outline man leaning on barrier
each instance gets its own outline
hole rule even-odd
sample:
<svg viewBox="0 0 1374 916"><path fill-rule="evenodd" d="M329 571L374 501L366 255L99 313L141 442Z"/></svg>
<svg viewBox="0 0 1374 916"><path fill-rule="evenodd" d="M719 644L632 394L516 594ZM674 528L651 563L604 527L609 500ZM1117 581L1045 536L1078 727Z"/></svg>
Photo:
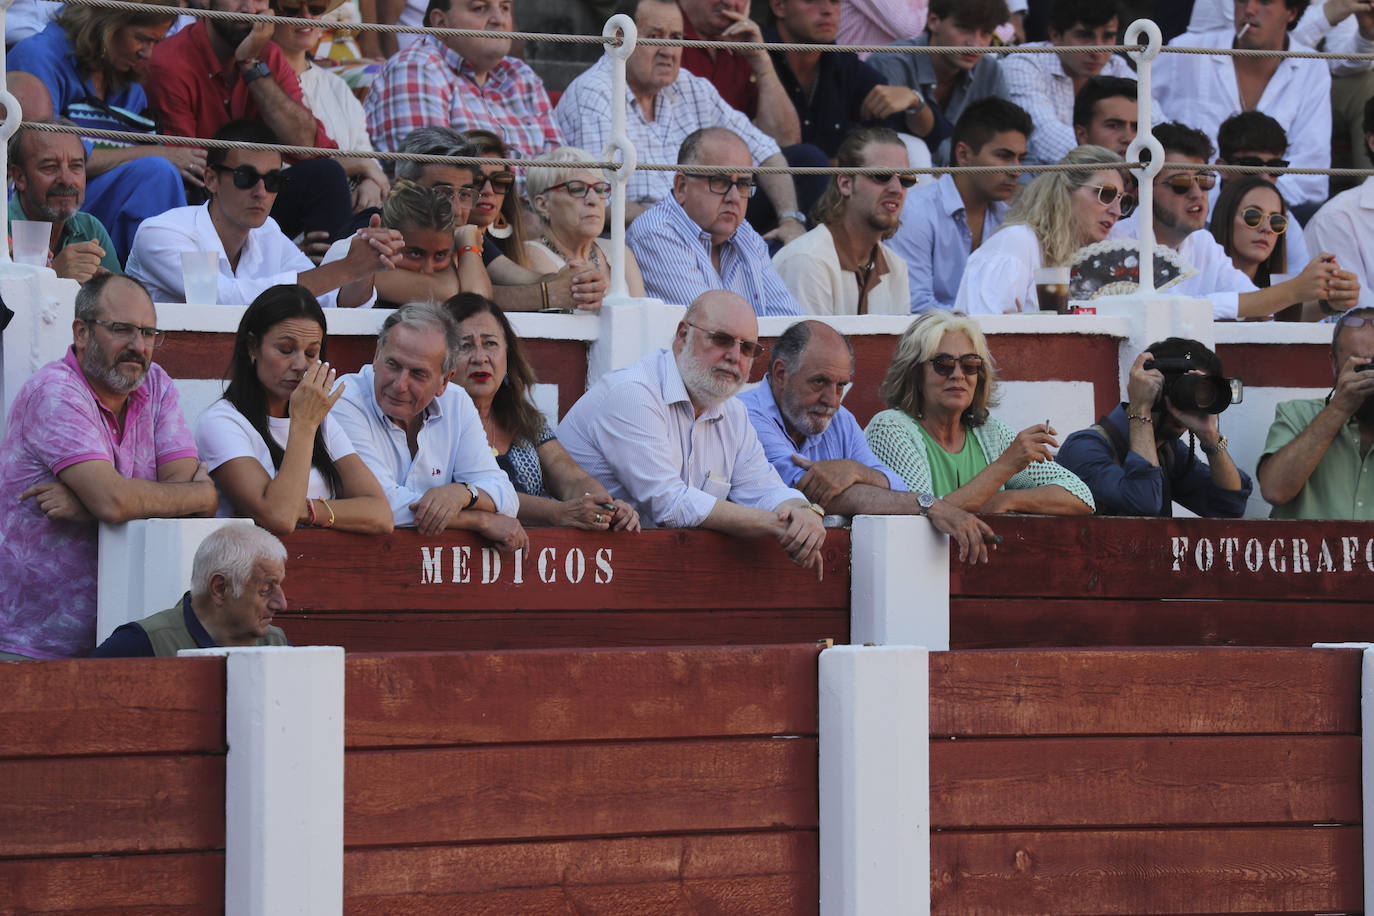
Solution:
<svg viewBox="0 0 1374 916"><path fill-rule="evenodd" d="M840 403L852 383L854 360L851 343L840 333L820 321L808 320L792 325L774 344L772 361L762 383L740 396L767 457L786 485L795 487L830 514L858 515L910 514L928 516L936 528L954 538L959 558L973 564L987 559L987 544L996 541L991 528L975 516L929 494L911 493L900 477L874 456L853 414Z"/></svg>
<svg viewBox="0 0 1374 916"><path fill-rule="evenodd" d="M174 606L137 621L121 625L91 653L91 657L170 657L184 649L290 645L283 630L271 624L274 617L288 609L284 589L286 550L277 538L255 525L229 524L212 532L201 542L193 558L190 588Z"/></svg>
<svg viewBox="0 0 1374 916"><path fill-rule="evenodd" d="M117 523L134 519L214 514L218 497L204 465L199 460L171 378L150 359L163 338L151 299L139 283L116 274L103 274L86 283L76 295L72 346L62 359L45 365L21 388L12 406L0 450L0 657L60 658L87 654L95 644L98 522Z"/></svg>
<svg viewBox="0 0 1374 916"><path fill-rule="evenodd" d="M760 351L757 317L741 296L715 289L695 299L678 325L670 348L653 351L633 365L604 375L567 413L557 434L574 461L606 486L613 498L626 500L638 510L644 527L702 527L744 537L774 536L796 565L822 572L823 510L812 506L800 491L785 486L765 455L743 404L734 398L747 379L755 357Z"/></svg>
<svg viewBox="0 0 1374 916"><path fill-rule="evenodd" d="M1251 478L1236 466L1218 426L1218 415L1232 403L1231 380L1222 377L1222 363L1213 351L1195 339L1171 338L1151 344L1132 364L1127 385L1128 400L1100 419L1094 427L1073 433L1065 441L1055 459L1090 486L1099 515L1170 516L1175 501L1201 517L1241 517L1252 489ZM1196 441L1207 460L1200 460L1193 450ZM1185 431L1190 438L1186 449L1180 440Z"/></svg>
<svg viewBox="0 0 1374 916"><path fill-rule="evenodd" d="M1371 459L1371 448L1374 444L1374 309L1361 307L1336 319L1330 360L1336 384L1325 398L1291 400L1278 403L1257 470L1262 496L1272 505L1271 518L1374 520L1374 463Z"/></svg>

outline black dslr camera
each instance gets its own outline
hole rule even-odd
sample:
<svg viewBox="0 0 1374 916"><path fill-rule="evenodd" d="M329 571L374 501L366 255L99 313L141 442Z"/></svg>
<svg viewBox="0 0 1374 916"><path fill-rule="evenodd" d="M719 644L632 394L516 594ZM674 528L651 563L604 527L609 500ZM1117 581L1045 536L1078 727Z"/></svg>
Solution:
<svg viewBox="0 0 1374 916"><path fill-rule="evenodd" d="M1151 359L1146 361L1142 367L1147 370L1158 369L1164 376L1162 397L1167 398L1178 410L1215 414L1219 414L1232 404L1241 402L1243 398L1243 384L1241 380L1213 375L1194 374L1191 370L1204 368L1200 362L1188 357Z"/></svg>

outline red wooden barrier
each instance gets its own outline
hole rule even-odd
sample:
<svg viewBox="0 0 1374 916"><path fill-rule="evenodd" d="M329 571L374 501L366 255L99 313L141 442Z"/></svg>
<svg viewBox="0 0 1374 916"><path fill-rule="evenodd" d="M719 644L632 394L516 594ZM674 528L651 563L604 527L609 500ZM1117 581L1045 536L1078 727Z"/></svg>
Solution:
<svg viewBox="0 0 1374 916"><path fill-rule="evenodd" d="M224 659L121 660L0 663L0 897L0 912L213 912L223 907L225 788Z"/></svg>
<svg viewBox="0 0 1374 916"><path fill-rule="evenodd" d="M776 647L562 651L356 656L347 659L345 894L349 913L706 912L778 914L815 912L818 896L816 734L816 645Z"/></svg>
<svg viewBox="0 0 1374 916"><path fill-rule="evenodd" d="M1309 646L1316 642L1374 641L1374 622L1369 613L1369 595L1374 588L1374 523L1238 520L1106 518L1062 519L1023 517L995 519L994 525L1005 539L986 568L951 567L951 648L975 648L1038 646L1223 645Z"/></svg>
<svg viewBox="0 0 1374 916"><path fill-rule="evenodd" d="M1363 907L1359 693L1361 653L1353 650L1191 650L1139 651L1014 651L934 653L931 658L932 913L1150 914L1352 912Z"/></svg>
<svg viewBox="0 0 1374 916"><path fill-rule="evenodd" d="M846 643L849 633L849 531L829 529L824 582L791 564L772 539L743 540L701 530L654 530L636 535L593 533L557 528L530 528L530 547L520 555L498 553L480 538L456 531L429 538L407 528L382 539L316 530L300 530L287 538L289 612L277 620L295 644L338 644L351 651L384 651L807 642L830 638Z"/></svg>

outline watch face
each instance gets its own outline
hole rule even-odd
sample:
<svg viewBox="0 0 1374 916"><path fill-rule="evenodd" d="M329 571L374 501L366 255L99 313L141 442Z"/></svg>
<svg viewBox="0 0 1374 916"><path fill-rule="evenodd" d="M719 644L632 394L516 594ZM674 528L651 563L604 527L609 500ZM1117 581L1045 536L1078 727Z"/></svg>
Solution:
<svg viewBox="0 0 1374 916"><path fill-rule="evenodd" d="M935 499L934 495L929 493L920 493L918 496L918 504L924 509L928 509L933 506Z"/></svg>

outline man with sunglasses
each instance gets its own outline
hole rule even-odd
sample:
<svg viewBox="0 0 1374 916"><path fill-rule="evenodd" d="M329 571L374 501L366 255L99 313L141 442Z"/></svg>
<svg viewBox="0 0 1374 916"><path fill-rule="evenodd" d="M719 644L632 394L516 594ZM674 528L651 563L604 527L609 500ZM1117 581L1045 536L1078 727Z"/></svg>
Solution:
<svg viewBox="0 0 1374 916"><path fill-rule="evenodd" d="M840 403L852 383L854 364L852 346L846 337L823 322L810 320L791 325L772 347L772 361L762 383L740 396L768 459L785 484L800 490L829 514L907 514L928 516L937 529L954 539L960 560L974 564L987 561L987 544L994 540L993 530L975 516L929 494L910 493L902 478L874 456L853 414Z"/></svg>
<svg viewBox="0 0 1374 916"><path fill-rule="evenodd" d="M773 536L795 564L823 573L821 550L824 544L823 510L813 507L800 491L786 487L766 457L743 404L735 397L748 378L755 358L761 354L757 318L748 303L734 293L712 289L693 301L678 325L671 346L649 354L633 365L604 375L570 410L557 429L559 438L575 462L605 485L613 498L629 501L639 512L644 527L702 527L742 537Z"/></svg>
<svg viewBox="0 0 1374 916"><path fill-rule="evenodd" d="M151 298L137 282L115 274L98 274L76 294L72 346L63 358L39 369L21 389L12 405L0 450L0 658L58 658L87 655L95 645L98 522L119 523L140 518L214 515L218 498L181 411L175 385L151 357L163 340Z"/></svg>
<svg viewBox="0 0 1374 916"><path fill-rule="evenodd" d="M1374 308L1374 291L1370 284L1374 282L1374 235L1374 175L1358 186L1339 193L1319 209L1309 223L1308 230L1311 246L1330 253L1342 264L1347 265L1359 278L1361 285L1358 303L1361 308ZM1365 154L1374 162L1374 96L1365 103L1363 118Z"/></svg>
<svg viewBox="0 0 1374 916"><path fill-rule="evenodd" d="M375 298L373 276L377 270L392 269L404 241L398 230L380 228L380 218L374 217L370 226L355 232L344 258L316 267L290 240L269 216L278 192L287 180L279 153L261 150L216 148L208 151L205 185L211 199L204 205L177 208L145 221L137 233L127 267L130 275L142 281L158 301L184 302L186 298L180 253L191 251L218 252L218 304L246 304L270 286L289 282L302 284L326 307L369 307ZM217 131L214 138L259 143L276 143L276 138L258 121L235 121Z"/></svg>
<svg viewBox="0 0 1374 916"><path fill-rule="evenodd" d="M806 314L908 314L910 299L906 264L883 242L896 232L908 188L915 184L915 177L896 174L909 166L907 148L895 132L885 127L868 127L849 134L838 149L838 166L891 169L881 174L833 175L826 191L812 211L819 225L777 252L772 262Z"/></svg>
<svg viewBox="0 0 1374 916"><path fill-rule="evenodd" d="M1217 140L1217 164L1270 168L1276 171L1258 173L1277 186L1282 170L1292 164L1285 158L1288 147L1287 135L1282 126L1270 116L1258 111L1245 111L1232 116L1220 125ZM1289 265L1303 265L1309 261L1308 249L1303 226L1298 220L1292 219L1287 222L1285 238L1286 257ZM1240 173L1223 171L1219 173L1221 187L1225 187L1228 181L1239 177Z"/></svg>
<svg viewBox="0 0 1374 916"><path fill-rule="evenodd" d="M1271 518L1374 520L1374 462L1370 461L1374 443L1374 322L1374 309L1360 307L1335 320L1330 361L1335 385L1326 398L1300 399L1278 403L1256 472L1264 499L1272 505Z"/></svg>
<svg viewBox="0 0 1374 916"><path fill-rule="evenodd" d="M766 243L745 219L746 206L755 189L754 176L748 172L695 171L695 166L747 168L752 164L749 148L738 136L722 128L707 128L693 132L683 141L678 154L679 170L674 174L672 194L649 209L630 226L626 239L639 264L648 294L673 304L688 304L710 289L728 289L742 296L759 315L801 315L801 309L769 259Z"/></svg>

